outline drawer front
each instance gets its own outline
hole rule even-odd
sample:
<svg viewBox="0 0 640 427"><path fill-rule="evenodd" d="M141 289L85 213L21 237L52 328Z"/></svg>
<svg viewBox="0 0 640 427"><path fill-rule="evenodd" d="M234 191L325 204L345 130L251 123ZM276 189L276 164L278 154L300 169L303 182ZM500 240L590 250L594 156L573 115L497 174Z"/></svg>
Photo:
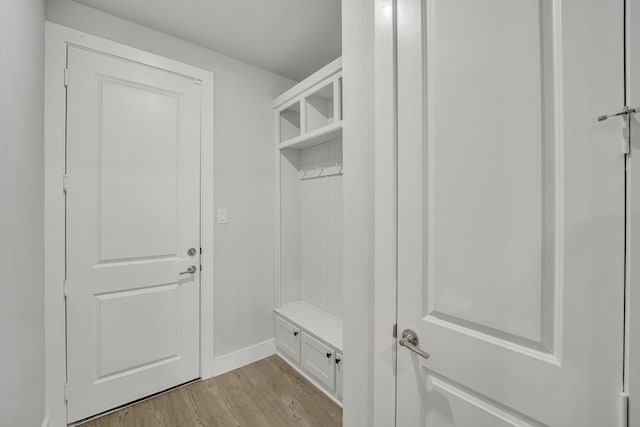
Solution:
<svg viewBox="0 0 640 427"><path fill-rule="evenodd" d="M301 338L300 329L276 315L275 320L275 335L276 345L278 349L293 361L299 364L300 362L300 348Z"/></svg>
<svg viewBox="0 0 640 427"><path fill-rule="evenodd" d="M305 371L318 381L326 386L330 391L334 391L335 387L335 379L334 350L321 342L303 332L302 337L302 366Z"/></svg>
<svg viewBox="0 0 640 427"><path fill-rule="evenodd" d="M336 351L335 357L335 361L336 383L336 395L338 399L342 400L343 394L343 372L344 364L343 357L342 353L337 353Z"/></svg>

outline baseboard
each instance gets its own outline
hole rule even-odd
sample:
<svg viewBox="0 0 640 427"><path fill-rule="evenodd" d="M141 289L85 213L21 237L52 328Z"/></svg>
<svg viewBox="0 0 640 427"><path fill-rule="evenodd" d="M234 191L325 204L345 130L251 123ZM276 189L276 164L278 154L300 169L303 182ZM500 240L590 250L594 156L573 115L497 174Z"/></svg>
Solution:
<svg viewBox="0 0 640 427"><path fill-rule="evenodd" d="M214 376L220 375L233 370L252 363L275 354L275 339L270 339L265 341L215 358L214 363Z"/></svg>
<svg viewBox="0 0 640 427"><path fill-rule="evenodd" d="M42 423L42 427L49 427L50 420L50 416L48 412L44 417Z"/></svg>

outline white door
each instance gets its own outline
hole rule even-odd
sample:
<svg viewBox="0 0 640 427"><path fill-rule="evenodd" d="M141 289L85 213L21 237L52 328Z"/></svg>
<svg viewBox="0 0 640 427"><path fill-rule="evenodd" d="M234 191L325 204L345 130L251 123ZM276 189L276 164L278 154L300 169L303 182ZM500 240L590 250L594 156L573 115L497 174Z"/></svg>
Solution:
<svg viewBox="0 0 640 427"><path fill-rule="evenodd" d="M623 106L623 2L607 0L398 0L398 333L413 329L419 339L418 348L431 355L428 359L398 346L397 425L447 427L543 426L562 427L611 427L619 425L622 383L624 220L624 156L620 153L620 123L598 122L596 116Z"/></svg>
<svg viewBox="0 0 640 427"><path fill-rule="evenodd" d="M69 81L67 95L67 290L68 421L73 422L199 377L199 315L200 87L188 78L137 63L76 48L68 49ZM192 272L183 274L192 265Z"/></svg>
<svg viewBox="0 0 640 427"><path fill-rule="evenodd" d="M630 140L630 152L627 158L627 221L628 244L627 249L627 302L626 325L627 337L625 375L626 390L629 395L629 425L634 427L640 425L640 190L640 112L626 117L618 117L610 121L627 126L631 129ZM640 108L640 2L636 0L627 0L627 35L626 106Z"/></svg>

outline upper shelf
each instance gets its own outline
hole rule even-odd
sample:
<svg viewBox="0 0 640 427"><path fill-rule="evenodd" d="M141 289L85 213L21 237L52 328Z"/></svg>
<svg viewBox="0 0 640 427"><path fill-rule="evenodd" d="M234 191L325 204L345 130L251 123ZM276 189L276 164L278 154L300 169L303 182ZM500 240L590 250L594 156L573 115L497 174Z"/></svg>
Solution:
<svg viewBox="0 0 640 427"><path fill-rule="evenodd" d="M279 144L280 149L290 148L293 149L303 149L307 148L330 141L342 138L342 121L330 124L318 129L285 141Z"/></svg>
<svg viewBox="0 0 640 427"><path fill-rule="evenodd" d="M274 105L276 120L276 139L279 149L287 148L302 149L337 139L342 138L342 83L341 58L334 61L295 86L274 100Z"/></svg>

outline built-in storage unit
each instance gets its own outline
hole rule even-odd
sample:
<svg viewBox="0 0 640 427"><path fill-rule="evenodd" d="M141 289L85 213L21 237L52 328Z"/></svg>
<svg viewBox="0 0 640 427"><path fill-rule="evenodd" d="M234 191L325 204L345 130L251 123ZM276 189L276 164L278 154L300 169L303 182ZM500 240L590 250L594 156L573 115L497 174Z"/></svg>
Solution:
<svg viewBox="0 0 640 427"><path fill-rule="evenodd" d="M301 346L300 341L301 337L300 334L301 330L300 328L281 318L276 317L275 337L279 350L285 354L292 361L296 363L300 363L300 354Z"/></svg>
<svg viewBox="0 0 640 427"><path fill-rule="evenodd" d="M343 365L344 367L343 359L343 355L340 351L335 354L335 359L336 381L336 396L341 402L343 397Z"/></svg>
<svg viewBox="0 0 640 427"><path fill-rule="evenodd" d="M277 228L276 249L276 345L280 355L336 401L340 401L342 393L342 175L342 80L341 59L337 59L274 100L277 154L276 159Z"/></svg>

